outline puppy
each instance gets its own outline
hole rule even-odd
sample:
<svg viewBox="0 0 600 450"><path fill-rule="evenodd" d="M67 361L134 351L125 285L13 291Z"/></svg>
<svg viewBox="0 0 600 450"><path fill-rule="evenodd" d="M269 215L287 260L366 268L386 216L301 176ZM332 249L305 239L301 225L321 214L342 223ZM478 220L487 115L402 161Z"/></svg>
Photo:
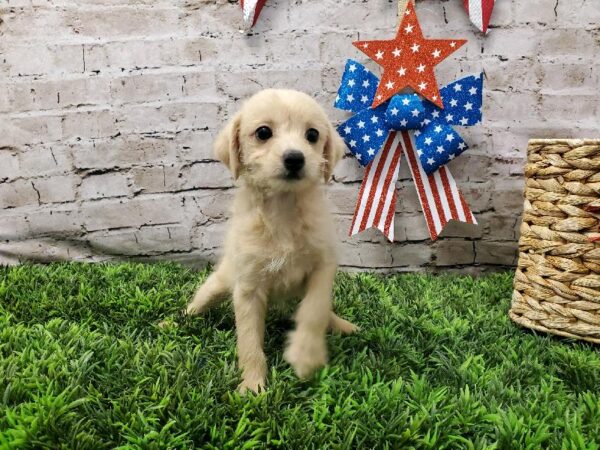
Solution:
<svg viewBox="0 0 600 450"><path fill-rule="evenodd" d="M257 392L265 386L267 367L263 347L266 311L269 299L301 299L295 315L296 328L290 335L284 356L299 377L307 377L327 362L326 334L327 329L347 334L357 330L353 324L335 315L332 310L332 287L337 268L336 249L336 232L322 186L330 179L334 166L344 154L345 145L318 104L306 94L291 90L268 89L250 98L217 137L215 145L216 157L228 167L237 183L232 215L222 258L214 271L196 293L186 310L189 315L199 314L232 295L237 332L238 361L242 372L241 393L250 390Z"/></svg>

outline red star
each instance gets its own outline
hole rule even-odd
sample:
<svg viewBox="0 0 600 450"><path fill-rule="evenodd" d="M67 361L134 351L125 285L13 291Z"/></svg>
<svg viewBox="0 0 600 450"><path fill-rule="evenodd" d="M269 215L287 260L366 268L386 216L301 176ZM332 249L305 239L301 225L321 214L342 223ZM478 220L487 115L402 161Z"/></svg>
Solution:
<svg viewBox="0 0 600 450"><path fill-rule="evenodd" d="M467 42L465 40L427 39L424 38L411 0L408 5L394 40L357 41L352 44L384 68L383 73L372 107L377 107L406 87L410 87L427 99L443 109L443 105L434 71L435 66Z"/></svg>

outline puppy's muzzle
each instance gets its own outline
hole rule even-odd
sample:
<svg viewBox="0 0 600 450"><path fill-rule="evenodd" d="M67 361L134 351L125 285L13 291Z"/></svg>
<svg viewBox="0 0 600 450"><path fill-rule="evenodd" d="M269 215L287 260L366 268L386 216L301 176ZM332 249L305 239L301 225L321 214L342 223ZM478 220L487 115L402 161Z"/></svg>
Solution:
<svg viewBox="0 0 600 450"><path fill-rule="evenodd" d="M301 178L302 173L305 163L305 159L304 155L301 151L295 150L286 150L283 155L283 164L286 170L285 178L290 179L297 179Z"/></svg>

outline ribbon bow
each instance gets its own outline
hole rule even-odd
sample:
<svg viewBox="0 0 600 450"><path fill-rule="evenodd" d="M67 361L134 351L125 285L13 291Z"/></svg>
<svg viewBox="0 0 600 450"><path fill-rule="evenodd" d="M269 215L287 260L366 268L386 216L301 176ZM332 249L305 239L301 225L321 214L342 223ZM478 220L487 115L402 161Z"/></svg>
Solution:
<svg viewBox="0 0 600 450"><path fill-rule="evenodd" d="M389 101L374 108L370 108L380 80L361 64L348 59L335 104L337 108L353 112L353 116L338 127L338 131L359 162L367 167L361 187L350 232L350 236L371 227L378 227L392 242L394 235L393 226L396 198L395 184L398 174L401 153L405 152L432 240L436 239L449 220L477 223L445 164L466 150L468 146L454 129L453 125L470 126L479 123L481 115L483 77L467 76L440 89L445 110L421 99L417 94L397 94Z"/></svg>

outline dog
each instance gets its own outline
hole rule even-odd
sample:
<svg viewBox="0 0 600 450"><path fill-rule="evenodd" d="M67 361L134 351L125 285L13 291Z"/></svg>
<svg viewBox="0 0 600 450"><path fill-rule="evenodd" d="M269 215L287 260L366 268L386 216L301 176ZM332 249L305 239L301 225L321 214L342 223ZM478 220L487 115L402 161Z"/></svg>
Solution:
<svg viewBox="0 0 600 450"><path fill-rule="evenodd" d="M330 180L334 166L344 155L346 146L317 102L306 94L294 90L266 89L249 98L215 139L215 156L228 167L237 184L229 227L221 260L187 306L185 313L189 315L200 314L232 295L237 335L238 363L242 373L242 381L238 388L243 393L249 390L257 392L265 388L267 369L266 359L263 349L266 310L270 299L301 299L295 315L295 329L290 333L284 357L299 377L305 378L327 363L326 330L348 334L357 330L356 326L335 314L332 309L332 289L337 267L336 246L337 234L324 191L324 184Z"/></svg>

